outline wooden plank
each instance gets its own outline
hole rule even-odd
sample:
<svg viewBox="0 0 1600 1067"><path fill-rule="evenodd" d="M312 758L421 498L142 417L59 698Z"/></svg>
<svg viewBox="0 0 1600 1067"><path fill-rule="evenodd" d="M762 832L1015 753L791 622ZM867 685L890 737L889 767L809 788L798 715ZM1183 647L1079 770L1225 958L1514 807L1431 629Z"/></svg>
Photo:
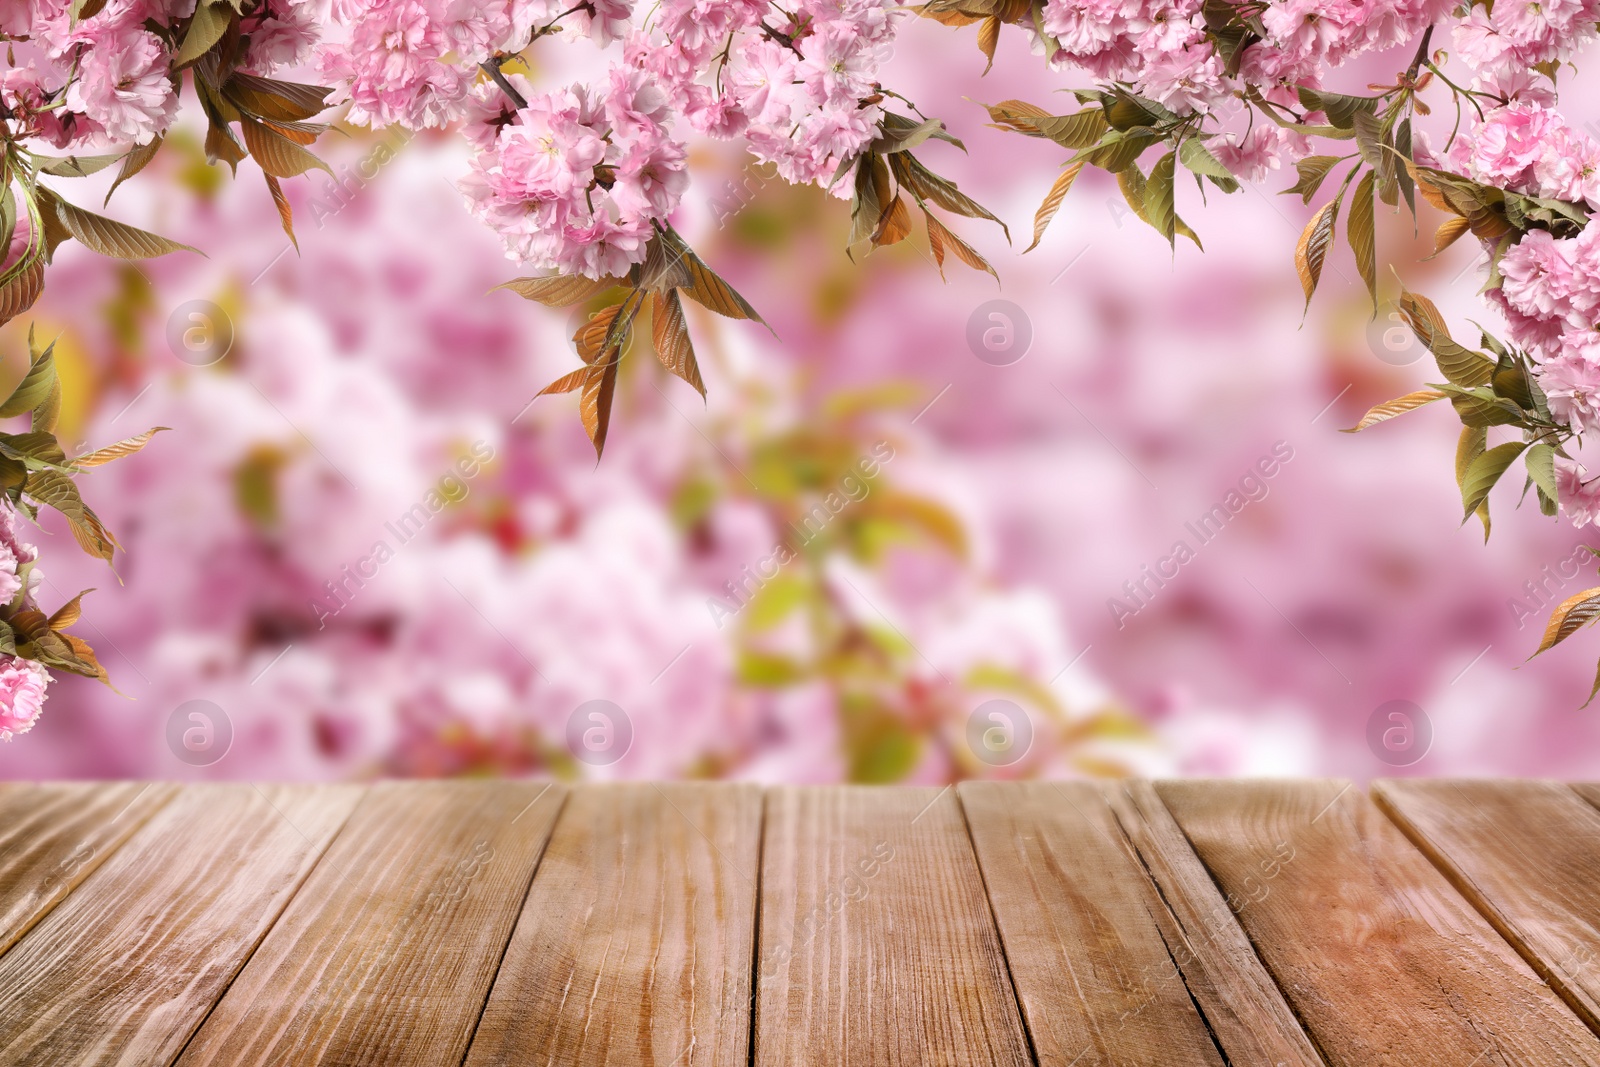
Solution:
<svg viewBox="0 0 1600 1067"><path fill-rule="evenodd" d="M1149 782L1130 781L1106 786L1105 793L1120 824L1161 894L1161 906L1151 907L1186 986L1233 1067L1324 1067L1324 1062L1234 916L1244 899L1223 896ZM1270 863L1256 875L1268 889L1281 868Z"/></svg>
<svg viewBox="0 0 1600 1067"><path fill-rule="evenodd" d="M1085 783L1027 783L968 782L958 789L1033 1048L1043 1064L1094 1063L1222 1067L1222 1058L1193 1002L1153 913L1163 906L1096 786Z"/></svg>
<svg viewBox="0 0 1600 1067"><path fill-rule="evenodd" d="M1564 784L1536 781L1427 780L1386 780L1373 784L1375 798L1412 840L1593 1030L1600 1027L1600 813Z"/></svg>
<svg viewBox="0 0 1600 1067"><path fill-rule="evenodd" d="M4 953L151 818L177 791L175 786L137 783L10 783L0 790L0 956Z"/></svg>
<svg viewBox="0 0 1600 1067"><path fill-rule="evenodd" d="M1224 892L1240 899L1238 918L1332 1067L1550 1067L1600 1064L1600 1042L1374 804L1346 782L1159 782L1157 791Z"/></svg>
<svg viewBox="0 0 1600 1067"><path fill-rule="evenodd" d="M11 1067L86 1065L169 1065L307 875L356 802L360 790L354 786L258 787L242 785L188 785L0 959L0 1062Z"/></svg>
<svg viewBox="0 0 1600 1067"><path fill-rule="evenodd" d="M549 843L467 1058L467 1067L521 1067L526 1064L581 1064L594 1067L747 1067L762 803L759 786L683 784L592 785L575 790Z"/></svg>
<svg viewBox="0 0 1600 1067"><path fill-rule="evenodd" d="M786 787L768 792L761 880L755 1067L917 1067L941 1065L1024 1067L1032 1062L1000 944L960 808L952 791L920 788Z"/></svg>
<svg viewBox="0 0 1600 1067"><path fill-rule="evenodd" d="M178 1061L185 1067L246 1064L409 1067L460 1064L566 790L534 782L455 781L378 784L369 791L323 860Z"/></svg>

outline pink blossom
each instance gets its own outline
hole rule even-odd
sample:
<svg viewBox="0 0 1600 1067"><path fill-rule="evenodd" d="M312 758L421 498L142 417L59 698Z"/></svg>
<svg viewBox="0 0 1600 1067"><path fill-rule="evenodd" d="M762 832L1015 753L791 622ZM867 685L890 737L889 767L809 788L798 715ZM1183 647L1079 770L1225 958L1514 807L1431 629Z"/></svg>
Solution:
<svg viewBox="0 0 1600 1067"><path fill-rule="evenodd" d="M1567 514L1574 526L1580 527L1592 524L1600 515L1600 478L1585 480L1587 470L1582 464L1557 456L1555 463L1558 496L1561 509Z"/></svg>
<svg viewBox="0 0 1600 1067"><path fill-rule="evenodd" d="M52 678L40 663L14 656L0 654L0 741L9 741L16 735L28 732L37 720L46 697L46 689Z"/></svg>
<svg viewBox="0 0 1600 1067"><path fill-rule="evenodd" d="M1543 364L1537 371L1538 382L1548 398L1552 415L1581 435L1600 427L1600 346L1584 350L1570 351Z"/></svg>
<svg viewBox="0 0 1600 1067"><path fill-rule="evenodd" d="M154 34L95 19L83 25L76 36L87 46L82 53L77 77L68 87L65 99L67 108L84 114L114 139L146 145L169 126L177 114L178 100L168 68L169 57L163 44Z"/></svg>

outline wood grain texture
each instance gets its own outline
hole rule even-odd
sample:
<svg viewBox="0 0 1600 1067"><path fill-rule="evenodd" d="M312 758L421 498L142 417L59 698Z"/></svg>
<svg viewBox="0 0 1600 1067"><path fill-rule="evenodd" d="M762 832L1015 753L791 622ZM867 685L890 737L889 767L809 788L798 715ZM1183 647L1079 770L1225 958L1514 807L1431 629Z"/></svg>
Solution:
<svg viewBox="0 0 1600 1067"><path fill-rule="evenodd" d="M1593 1030L1600 1027L1600 813L1563 784L1538 781L1393 780L1374 783L1374 797L1414 842Z"/></svg>
<svg viewBox="0 0 1600 1067"><path fill-rule="evenodd" d="M537 782L385 782L371 788L317 869L227 992L179 1061L182 1067L337 1065L341 1067L437 1067L461 1063L566 789Z"/></svg>
<svg viewBox="0 0 1600 1067"><path fill-rule="evenodd" d="M177 791L175 786L137 783L7 783L0 791L0 956L5 952L128 839Z"/></svg>
<svg viewBox="0 0 1600 1067"><path fill-rule="evenodd" d="M1033 1063L961 809L952 790L784 787L768 791L761 881L755 1066L764 1067L1024 1067Z"/></svg>
<svg viewBox="0 0 1600 1067"><path fill-rule="evenodd" d="M1096 787L1086 783L968 783L958 789L1033 1048L1041 1062L1221 1067L1223 1061L1193 1002L1153 913L1163 905Z"/></svg>
<svg viewBox="0 0 1600 1067"><path fill-rule="evenodd" d="M0 959L0 1062L8 1067L170 1064L307 875L357 801L356 787L258 787L242 785L188 785Z"/></svg>
<svg viewBox="0 0 1600 1067"><path fill-rule="evenodd" d="M762 804L759 786L678 783L589 786L574 790L550 841L471 1047L466 1067L581 1064L587 1067L747 1067Z"/></svg>
<svg viewBox="0 0 1600 1067"><path fill-rule="evenodd" d="M1223 891L1238 897L1240 922L1332 1067L1572 1067L1600 1063L1600 1042L1380 810L1358 790L1337 782L1212 782L1159 782L1156 789Z"/></svg>
<svg viewBox="0 0 1600 1067"><path fill-rule="evenodd" d="M1161 902L1151 908L1188 990L1233 1067L1324 1067L1324 1061L1261 961L1233 913L1244 903L1240 897L1224 897L1149 782L1130 781L1105 786L1105 795L1146 870L1160 891ZM1270 864L1255 876L1269 886L1279 869Z"/></svg>

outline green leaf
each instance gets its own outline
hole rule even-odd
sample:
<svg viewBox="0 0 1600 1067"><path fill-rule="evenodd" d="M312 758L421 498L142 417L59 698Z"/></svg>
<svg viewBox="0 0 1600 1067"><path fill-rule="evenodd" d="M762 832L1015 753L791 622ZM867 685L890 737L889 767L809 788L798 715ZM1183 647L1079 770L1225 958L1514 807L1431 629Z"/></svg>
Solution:
<svg viewBox="0 0 1600 1067"><path fill-rule="evenodd" d="M1300 194L1307 205L1319 189L1333 167L1341 161L1336 157L1323 155L1306 156L1295 164L1300 178L1295 186L1284 191L1283 195Z"/></svg>
<svg viewBox="0 0 1600 1067"><path fill-rule="evenodd" d="M1374 215L1375 209L1375 174L1369 170L1358 183L1354 191L1346 231L1358 270L1367 287L1375 308L1377 308L1377 286Z"/></svg>
<svg viewBox="0 0 1600 1067"><path fill-rule="evenodd" d="M1033 119L1031 124L1044 136L1065 148L1076 150L1088 148L1097 144L1110 128L1102 108L1094 107L1066 116L1046 116Z"/></svg>
<svg viewBox="0 0 1600 1067"><path fill-rule="evenodd" d="M54 212L62 227L73 237L95 252L114 258L129 259L153 258L179 251L199 252L195 248L113 220L70 204L55 195L40 190L41 210Z"/></svg>
<svg viewBox="0 0 1600 1067"><path fill-rule="evenodd" d="M1311 89L1303 86L1296 89L1302 106L1311 111L1320 111L1326 114L1330 123L1336 128L1348 130L1356 128L1356 116L1361 113L1375 111L1378 100L1374 97L1357 97Z"/></svg>
<svg viewBox="0 0 1600 1067"><path fill-rule="evenodd" d="M1234 175L1209 149L1200 139L1192 137L1183 141L1178 154L1179 159L1185 167L1194 173L1213 178L1233 179Z"/></svg>
<svg viewBox="0 0 1600 1067"><path fill-rule="evenodd" d="M0 407L0 418L10 418L32 411L47 399L57 380L53 354L53 342L34 356L27 374Z"/></svg>
<svg viewBox="0 0 1600 1067"><path fill-rule="evenodd" d="M1176 217L1174 195L1176 153L1170 152L1160 158L1152 169L1146 183L1144 200L1149 224L1173 244L1175 240Z"/></svg>
<svg viewBox="0 0 1600 1067"><path fill-rule="evenodd" d="M1461 488L1464 508L1464 523L1486 501L1490 492L1510 465L1523 453L1527 446L1525 442L1509 442L1490 449L1472 461L1466 471Z"/></svg>
<svg viewBox="0 0 1600 1067"><path fill-rule="evenodd" d="M70 156L62 158L35 157L41 173L57 177L66 177L87 176L107 167L123 158L120 154L91 156Z"/></svg>
<svg viewBox="0 0 1600 1067"><path fill-rule="evenodd" d="M1485 428L1500 425L1521 425L1524 421L1524 415L1515 405L1496 396L1490 389L1483 387L1469 389L1448 385L1441 388L1451 396L1451 402L1463 424L1467 426Z"/></svg>
<svg viewBox="0 0 1600 1067"><path fill-rule="evenodd" d="M193 64L222 39L237 14L224 0L199 0L182 44L172 60L172 68L177 69Z"/></svg>
<svg viewBox="0 0 1600 1067"><path fill-rule="evenodd" d="M103 205L109 203L109 199L119 186L144 169L155 157L164 142L164 135L158 135L145 145L136 146L124 155L122 167L107 193Z"/></svg>
<svg viewBox="0 0 1600 1067"><path fill-rule="evenodd" d="M1482 354L1465 348L1453 340L1443 319L1436 306L1425 296L1402 290L1400 309L1418 338L1434 356L1441 372L1451 384L1466 388L1481 386L1491 381L1496 363Z"/></svg>
<svg viewBox="0 0 1600 1067"><path fill-rule="evenodd" d="M107 561L112 559L117 543L90 508L84 504L72 479L60 471L48 469L31 472L23 487L23 493L39 504L49 506L60 512L68 521L76 540L87 553Z"/></svg>
<svg viewBox="0 0 1600 1067"><path fill-rule="evenodd" d="M1529 477L1544 496L1554 503L1558 498L1554 465L1555 451L1551 444L1539 443L1529 447L1524 458L1525 466Z"/></svg>

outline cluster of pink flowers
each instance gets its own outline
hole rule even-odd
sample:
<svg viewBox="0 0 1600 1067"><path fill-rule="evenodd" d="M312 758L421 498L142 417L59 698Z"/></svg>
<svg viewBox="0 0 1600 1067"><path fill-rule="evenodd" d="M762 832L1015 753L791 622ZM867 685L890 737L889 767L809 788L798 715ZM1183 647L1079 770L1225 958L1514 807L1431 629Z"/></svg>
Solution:
<svg viewBox="0 0 1600 1067"><path fill-rule="evenodd" d="M631 61L654 73L682 99L689 124L699 132L725 138L743 135L751 152L786 180L798 184L828 181L840 165L876 137L882 116L876 81L878 70L888 58L895 30L892 6L880 0L808 0L775 21L762 22L770 7L747 0L718 4L705 0L674 0L661 8L662 44L638 34L627 43ZM707 70L715 70L713 85L702 84L698 79Z"/></svg>
<svg viewBox="0 0 1600 1067"><path fill-rule="evenodd" d="M666 126L667 97L645 71L615 68L599 91L580 85L531 98L502 124L476 123L477 131L493 131L492 142L474 160L472 172L460 183L472 213L500 233L510 254L520 261L594 277L623 274L640 259L657 223L664 221L680 199L687 184L684 147L669 136Z"/></svg>
<svg viewBox="0 0 1600 1067"><path fill-rule="evenodd" d="M1273 104L1296 106L1295 86L1320 87L1324 72L1364 53L1390 47L1410 38L1449 12L1452 0L1409 0L1361 3L1354 0L1276 0L1263 8L1259 17L1268 37L1243 51L1238 76L1230 77L1209 33L1201 0L1049 0L1044 9L1041 45L1052 63L1084 69L1101 82L1120 82L1180 115L1200 113L1224 118L1225 105L1247 86L1258 88ZM1267 172L1306 155L1311 148L1303 135L1259 123L1245 132L1221 134L1208 143L1214 154L1241 178L1259 181Z"/></svg>
<svg viewBox="0 0 1600 1067"><path fill-rule="evenodd" d="M343 39L325 41L320 56L321 70L339 87L335 102L349 101L349 121L378 128L393 125L414 129L449 125L462 114L479 65L498 53L513 53L527 47L535 27L558 12L550 0L335 0L332 13L337 26L344 30ZM630 5L624 0L602 0L591 20L599 44L628 19Z"/></svg>
<svg viewBox="0 0 1600 1067"><path fill-rule="evenodd" d="M629 0L600 0L559 12L549 0L469 3L447 0L339 0L334 15L345 28L344 40L326 45L320 67L338 82L351 122L419 128L462 123L478 154L462 187L471 212L501 235L511 258L535 268L597 276L622 273L643 259L651 234L677 205L687 184L685 136L691 131L719 138L743 137L752 153L792 183L824 182L877 135L882 116L875 78L893 35L892 7L883 0L807 0L788 15L755 0L672 0L656 9L647 25L636 28ZM500 75L512 91L480 75L480 65L526 48L535 33L552 27L565 39L585 37L603 50L620 43L620 61L602 79L535 96L527 80L514 72Z"/></svg>
<svg viewBox="0 0 1600 1067"><path fill-rule="evenodd" d="M1511 338L1534 358L1537 378L1548 399L1552 416L1572 429L1580 438L1600 428L1600 228L1589 224L1575 238L1557 239L1545 230L1532 230L1500 259L1501 285L1492 295L1507 317ZM1600 515L1600 480L1585 482L1586 469L1579 462L1560 459L1558 463L1560 503L1576 525L1586 525Z"/></svg>
<svg viewBox="0 0 1600 1067"><path fill-rule="evenodd" d="M1491 186L1534 196L1586 203L1592 208L1600 208L1600 142L1571 127L1560 114L1541 103L1519 100L1489 112L1467 135L1456 138L1442 161L1444 167Z"/></svg>
<svg viewBox="0 0 1600 1067"><path fill-rule="evenodd" d="M13 735L27 732L35 722L42 707L50 675L40 663L0 653L0 741L10 740ZM31 566L37 559L37 549L19 538L16 527L18 514L8 502L0 502L0 602L9 603L21 594L28 605L42 580L40 572Z"/></svg>
<svg viewBox="0 0 1600 1067"><path fill-rule="evenodd" d="M36 138L61 149L98 145L147 144L164 133L176 117L179 101L169 44L151 28L172 28L195 13L195 0L111 0L91 18L75 20L67 0L0 0L0 31L10 47L10 61L0 79L0 95L23 139ZM313 0L270 0L240 25L247 42L243 66L261 75L306 60L317 38Z"/></svg>
<svg viewBox="0 0 1600 1067"><path fill-rule="evenodd" d="M1482 76L1496 80L1519 79L1527 71L1545 64L1564 62L1595 34L1600 18L1600 3L1595 0L1499 0L1491 6L1475 4L1453 31L1453 42L1459 57Z"/></svg>

